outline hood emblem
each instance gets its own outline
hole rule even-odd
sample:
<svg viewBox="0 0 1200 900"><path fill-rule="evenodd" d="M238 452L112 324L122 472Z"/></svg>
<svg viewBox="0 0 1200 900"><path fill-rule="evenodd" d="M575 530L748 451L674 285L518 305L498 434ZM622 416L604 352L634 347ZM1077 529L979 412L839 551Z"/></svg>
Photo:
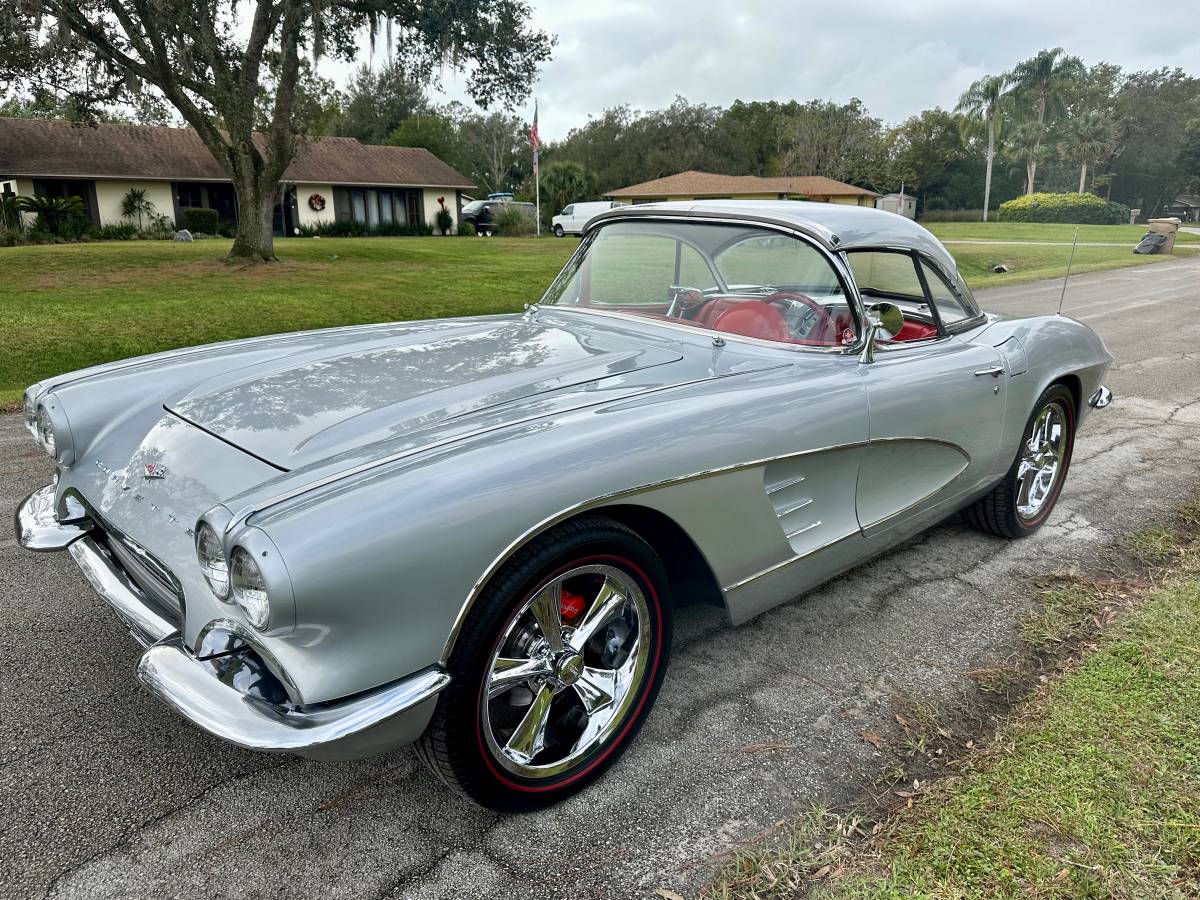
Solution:
<svg viewBox="0 0 1200 900"><path fill-rule="evenodd" d="M144 471L144 477L147 479L161 479L165 477L167 473L167 467L159 462L145 464Z"/></svg>

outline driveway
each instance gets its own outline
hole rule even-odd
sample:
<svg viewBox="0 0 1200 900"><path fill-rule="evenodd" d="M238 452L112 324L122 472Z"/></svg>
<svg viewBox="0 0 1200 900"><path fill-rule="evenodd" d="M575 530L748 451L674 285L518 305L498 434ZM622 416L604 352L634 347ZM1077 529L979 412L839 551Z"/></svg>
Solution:
<svg viewBox="0 0 1200 900"><path fill-rule="evenodd" d="M1028 576L1065 568L1182 500L1200 473L1200 258L1082 276L1070 284L1065 310L1095 326L1117 358L1108 382L1119 400L1108 410L1090 417L1078 439L1070 478L1052 521L1032 539L1012 544L948 524L738 629L725 629L714 610L690 609L680 612L670 672L655 710L631 751L596 786L556 808L534 815L503 818L468 805L434 782L408 750L373 760L333 765L232 750L182 723L138 687L133 675L138 650L63 555L30 556L0 534L0 735L0 895L87 898L148 896L586 898L651 897L660 886L691 894L711 872L717 855L815 803L836 803L855 795L881 762L859 733L866 728L887 736L897 701L953 701L971 684L960 673L1006 656L1014 646L1013 617L1024 608ZM0 519L7 521L19 497L46 482L51 469L13 416L0 419ZM1007 313L1054 312L1061 282L989 290L979 298L989 310Z"/></svg>

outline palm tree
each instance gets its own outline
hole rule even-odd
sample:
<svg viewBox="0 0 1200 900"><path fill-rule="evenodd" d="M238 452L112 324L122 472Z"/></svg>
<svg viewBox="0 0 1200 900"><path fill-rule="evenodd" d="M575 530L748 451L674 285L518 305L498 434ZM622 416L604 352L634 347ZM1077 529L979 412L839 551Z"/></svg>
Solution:
<svg viewBox="0 0 1200 900"><path fill-rule="evenodd" d="M1045 133L1034 121L1019 122L1006 136L1004 154L1010 161L1024 166L1026 181L1026 194L1032 194L1034 179L1038 162L1047 156L1046 148L1041 145Z"/></svg>
<svg viewBox="0 0 1200 900"><path fill-rule="evenodd" d="M67 231L75 225L76 221L86 215L87 207L79 196L59 197L35 196L19 196L16 201L20 211L32 213L36 216L34 227L56 236L65 236Z"/></svg>
<svg viewBox="0 0 1200 900"><path fill-rule="evenodd" d="M1086 187L1089 162L1093 163L1112 154L1116 145L1116 130L1112 119L1105 113L1099 110L1091 110L1074 118L1068 125L1065 137L1058 145L1058 150L1062 159L1080 164L1081 170L1078 193L1083 193Z"/></svg>
<svg viewBox="0 0 1200 900"><path fill-rule="evenodd" d="M126 192L121 201L121 214L123 218L137 218L139 231L143 230L143 216L152 216L155 211L155 205L148 199L146 190L133 188Z"/></svg>
<svg viewBox="0 0 1200 900"><path fill-rule="evenodd" d="M1080 76L1084 69L1078 57L1068 56L1062 47L1040 50L1036 55L1018 64L1012 74L1019 91L1034 100L1036 113L1035 120L1039 134L1044 134L1048 112L1059 112L1063 106L1059 91L1063 84ZM1028 170L1027 193L1033 193L1039 152L1032 155L1032 165ZM1037 149L1040 151L1040 140Z"/></svg>
<svg viewBox="0 0 1200 900"><path fill-rule="evenodd" d="M1010 88L1008 74L986 76L973 83L960 97L956 108L957 112L965 114L968 120L985 123L987 134L987 146L985 187L982 218L984 222L988 221L996 135L1003 109L1006 104Z"/></svg>

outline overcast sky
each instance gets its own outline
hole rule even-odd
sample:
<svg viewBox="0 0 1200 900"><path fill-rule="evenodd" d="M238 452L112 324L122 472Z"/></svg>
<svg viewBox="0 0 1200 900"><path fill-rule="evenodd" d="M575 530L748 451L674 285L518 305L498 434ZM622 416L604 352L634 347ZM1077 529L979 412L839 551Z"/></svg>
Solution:
<svg viewBox="0 0 1200 900"><path fill-rule="evenodd" d="M862 99L872 114L893 123L930 106L952 107L963 90L979 75L1001 71L1044 47L1061 46L1091 64L1105 59L1130 70L1172 65L1200 75L1200 1L1162 0L1151 2L1100 0L801 0L532 0L537 25L560 38L552 61L544 69L537 89L542 140L555 140L607 107L627 103L640 110L667 106L678 93L691 101L726 106L735 99ZM462 79L446 73L446 97L463 99Z"/></svg>

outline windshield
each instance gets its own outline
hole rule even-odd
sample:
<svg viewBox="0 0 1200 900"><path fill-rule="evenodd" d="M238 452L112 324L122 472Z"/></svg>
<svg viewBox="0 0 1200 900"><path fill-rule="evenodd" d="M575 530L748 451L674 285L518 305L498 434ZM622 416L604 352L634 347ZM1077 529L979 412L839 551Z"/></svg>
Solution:
<svg viewBox="0 0 1200 900"><path fill-rule="evenodd" d="M462 210L465 213L473 213L479 211L485 206L485 202L480 200L476 200L465 205Z"/></svg>
<svg viewBox="0 0 1200 900"><path fill-rule="evenodd" d="M760 228L737 225L659 221L618 221L593 231L545 295L542 304L610 310L768 341L820 347L837 347L857 342L857 324L835 269L819 250L798 238Z"/></svg>

